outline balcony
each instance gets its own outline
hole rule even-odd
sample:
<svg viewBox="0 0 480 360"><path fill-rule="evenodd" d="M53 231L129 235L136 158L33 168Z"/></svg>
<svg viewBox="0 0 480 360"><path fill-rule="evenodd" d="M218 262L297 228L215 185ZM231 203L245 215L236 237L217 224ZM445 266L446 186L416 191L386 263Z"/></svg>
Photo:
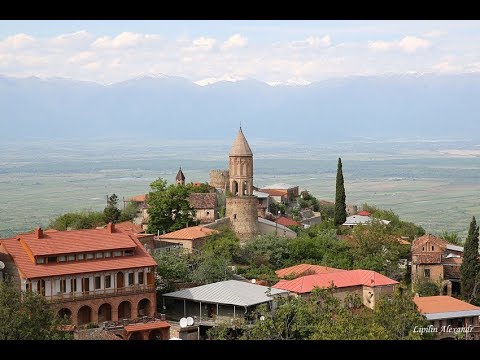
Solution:
<svg viewBox="0 0 480 360"><path fill-rule="evenodd" d="M49 301L58 303L59 302L64 302L76 300L82 300L98 298L125 295L142 293L155 291L155 285L151 284L152 285L134 285L120 288L102 289L82 292L60 293L50 296L44 296Z"/></svg>

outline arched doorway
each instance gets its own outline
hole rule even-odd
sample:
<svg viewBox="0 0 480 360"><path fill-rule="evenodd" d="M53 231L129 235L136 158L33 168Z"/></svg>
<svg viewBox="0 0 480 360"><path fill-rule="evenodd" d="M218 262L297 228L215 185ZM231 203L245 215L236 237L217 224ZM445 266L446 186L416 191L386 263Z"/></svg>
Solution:
<svg viewBox="0 0 480 360"><path fill-rule="evenodd" d="M130 319L131 317L131 303L128 301L124 301L120 303L118 307L118 316L119 320L124 319Z"/></svg>
<svg viewBox="0 0 480 360"><path fill-rule="evenodd" d="M119 289L124 287L124 276L123 272L118 272L116 275L116 288Z"/></svg>
<svg viewBox="0 0 480 360"><path fill-rule="evenodd" d="M70 323L71 319L72 313L70 309L68 308L63 308L58 311L58 317L62 319L67 319Z"/></svg>
<svg viewBox="0 0 480 360"><path fill-rule="evenodd" d="M112 308L110 304L106 303L105 303L101 305L98 310L98 322L111 321L112 319L111 312Z"/></svg>
<svg viewBox="0 0 480 360"><path fill-rule="evenodd" d="M134 332L130 335L129 340L143 340L143 337L142 332L138 331L136 332Z"/></svg>
<svg viewBox="0 0 480 360"><path fill-rule="evenodd" d="M86 306L82 306L78 311L77 317L77 321L78 325L82 325L87 324L92 322L91 315L91 309L89 306L85 305Z"/></svg>
<svg viewBox="0 0 480 360"><path fill-rule="evenodd" d="M238 195L238 185L237 181L233 180L232 183L232 194L234 195Z"/></svg>
<svg viewBox="0 0 480 360"><path fill-rule="evenodd" d="M150 316L151 310L151 303L149 299L143 298L145 299L140 300L138 304L138 316Z"/></svg>

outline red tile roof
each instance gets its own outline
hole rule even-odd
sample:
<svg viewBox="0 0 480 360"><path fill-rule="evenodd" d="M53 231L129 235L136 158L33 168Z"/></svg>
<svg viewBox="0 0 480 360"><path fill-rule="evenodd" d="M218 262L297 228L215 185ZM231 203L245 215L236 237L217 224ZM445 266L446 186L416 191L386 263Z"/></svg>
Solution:
<svg viewBox="0 0 480 360"><path fill-rule="evenodd" d="M261 188L260 191L268 194L271 196L287 196L288 194L288 190L274 189L265 189Z"/></svg>
<svg viewBox="0 0 480 360"><path fill-rule="evenodd" d="M115 228L121 231L124 231L136 234L143 233L144 231L142 227L130 221L125 221L123 222L117 223L115 224Z"/></svg>
<svg viewBox="0 0 480 360"><path fill-rule="evenodd" d="M90 230L66 231L61 231L44 234L44 238L36 239L31 233L8 239L1 239L0 242L13 259L17 267L24 278L34 278L87 273L135 268L152 266L156 266L156 262L146 251L139 241L132 235L119 231L109 234L106 229L88 229ZM49 254L57 254L77 252L92 252L104 250L109 250L114 246L119 249L126 248L134 248L133 255L100 259L43 264L36 264L29 249L33 243L36 251L41 254L46 252L36 242L47 243L46 247Z"/></svg>
<svg viewBox="0 0 480 360"><path fill-rule="evenodd" d="M327 288L332 284L338 288L357 286L368 286L372 287L398 284L398 282L374 271L368 270L346 270L342 271L319 274L303 276L293 280L281 280L272 287L279 289L282 289L297 293L310 293L314 287Z"/></svg>
<svg viewBox="0 0 480 360"><path fill-rule="evenodd" d="M127 325L123 328L125 329L127 333L138 331L151 330L155 329L170 328L170 324L168 322L164 321L151 321L153 322L141 323Z"/></svg>
<svg viewBox="0 0 480 360"><path fill-rule="evenodd" d="M130 198L125 199L125 201L134 202L146 202L148 199L148 194L139 194L141 195L137 195Z"/></svg>
<svg viewBox="0 0 480 360"><path fill-rule="evenodd" d="M363 211L365 210L359 212L355 215L367 216L371 216L371 213L367 211Z"/></svg>
<svg viewBox="0 0 480 360"><path fill-rule="evenodd" d="M345 271L342 269L338 269L324 266L316 265L304 264L300 264L286 268L280 269L275 272L278 277L281 278L287 277L292 275L296 275L297 277L305 275L318 274L334 272L339 271Z"/></svg>
<svg viewBox="0 0 480 360"><path fill-rule="evenodd" d="M207 228L199 226L193 226L168 233L155 237L155 239L167 239L190 240L194 240L202 238L219 232L216 230Z"/></svg>
<svg viewBox="0 0 480 360"><path fill-rule="evenodd" d="M217 201L216 200L216 194L212 193L191 193L188 198L188 199L190 206L196 209L214 209L216 206Z"/></svg>
<svg viewBox="0 0 480 360"><path fill-rule="evenodd" d="M301 226L302 224L287 217L281 216L275 220L275 222L281 225L288 226Z"/></svg>
<svg viewBox="0 0 480 360"><path fill-rule="evenodd" d="M450 296L430 296L426 297L414 297L414 301L422 314L427 314L449 312L463 311L474 310L480 310L480 307L475 306L466 302L456 299Z"/></svg>

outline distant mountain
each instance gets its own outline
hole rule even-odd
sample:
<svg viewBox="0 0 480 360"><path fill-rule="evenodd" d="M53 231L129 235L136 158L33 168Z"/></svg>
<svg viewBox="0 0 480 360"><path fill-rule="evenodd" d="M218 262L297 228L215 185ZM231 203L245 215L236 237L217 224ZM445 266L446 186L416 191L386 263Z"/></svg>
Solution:
<svg viewBox="0 0 480 360"><path fill-rule="evenodd" d="M438 75L429 74L368 77L354 77L317 82L304 86L270 86L254 79L234 82L222 81L203 87L183 78L167 76L142 77L105 86L90 82L61 79L20 78L0 77L0 129L3 139L19 141L35 138L71 138L87 140L98 137L120 137L170 139L208 139L231 138L241 121L250 137L289 140L310 143L341 141L363 138L396 138L400 137L421 138L446 137L479 138L478 126L480 110L480 74Z"/></svg>

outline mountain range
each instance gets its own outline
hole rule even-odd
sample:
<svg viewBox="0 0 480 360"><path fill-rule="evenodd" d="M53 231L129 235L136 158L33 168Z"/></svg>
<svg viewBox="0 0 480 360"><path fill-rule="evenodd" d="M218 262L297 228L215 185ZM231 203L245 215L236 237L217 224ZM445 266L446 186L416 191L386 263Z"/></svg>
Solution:
<svg viewBox="0 0 480 360"><path fill-rule="evenodd" d="M0 127L3 140L24 141L31 139L83 139L106 138L159 139L214 139L231 138L241 122L249 137L291 141L314 144L363 139L408 138L454 138L479 139L478 115L480 111L480 73L443 75L435 74L415 75L361 76L321 81L301 86L271 85L255 80L245 80L234 82L221 81L202 87L187 79L173 76L141 77L109 85L57 78L41 79L36 77L18 78L0 76Z"/></svg>

